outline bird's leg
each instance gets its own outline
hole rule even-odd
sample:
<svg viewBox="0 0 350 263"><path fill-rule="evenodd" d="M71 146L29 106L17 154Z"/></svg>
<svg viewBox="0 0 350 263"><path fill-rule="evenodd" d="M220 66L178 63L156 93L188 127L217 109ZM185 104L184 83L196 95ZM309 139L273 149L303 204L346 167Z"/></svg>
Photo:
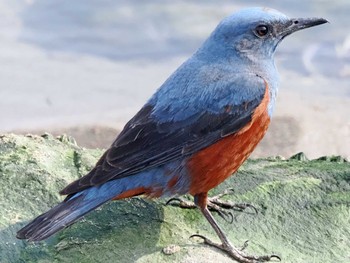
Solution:
<svg viewBox="0 0 350 263"><path fill-rule="evenodd" d="M226 236L213 217L207 207L207 193L203 193L195 196L195 202L201 211L204 216L213 228L220 239L221 240L221 244L216 243L201 235L193 235L190 237L199 237L203 239L205 244L210 245L208 246L213 246L223 251L231 257L238 262L243 263L250 263L267 262L274 258L281 260L277 255L261 256L252 256L248 255L243 252L247 245L247 241L244 245L242 249L239 249L233 246L229 241Z"/></svg>
<svg viewBox="0 0 350 263"><path fill-rule="evenodd" d="M247 208L252 208L256 214L258 213L257 209L252 205L251 204L243 203L235 204L227 201L223 201L219 199L223 197L223 196L228 195L233 193L233 189L230 189L226 190L222 193L212 197L208 197L207 200L207 206L210 211L214 211L218 213L222 218L231 223L232 223L234 218L231 212L227 211L226 210L230 209L241 212L245 210ZM190 201L179 198L172 198L167 201L166 205L172 204L173 205L177 205L182 208L193 209L197 207L195 203Z"/></svg>

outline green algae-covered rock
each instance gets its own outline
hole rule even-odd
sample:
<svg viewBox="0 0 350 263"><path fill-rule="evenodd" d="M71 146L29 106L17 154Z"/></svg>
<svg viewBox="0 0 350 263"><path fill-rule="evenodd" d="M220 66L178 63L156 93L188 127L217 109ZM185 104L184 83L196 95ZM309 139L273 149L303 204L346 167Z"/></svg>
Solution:
<svg viewBox="0 0 350 263"><path fill-rule="evenodd" d="M74 225L43 242L29 243L15 238L16 232L30 220L63 199L58 193L66 184L83 175L92 167L102 153L102 150L87 150L76 145L73 139L63 135L56 139L49 135L40 136L27 136L5 135L0 137L0 263L15 262L104 262L234 262L216 249L200 244L201 240L189 239L190 235L197 233L217 240L215 234L198 210L182 209L172 206L164 206L165 200L154 200L135 198L108 203L90 214ZM258 215L248 209L244 212L233 211L235 221L231 224L214 215L235 246L241 246L246 240L250 240L246 253L279 255L284 263L317 263L350 262L350 164L341 157L326 157L310 161L300 153L290 159L275 158L252 160L246 162L239 172L214 190L211 194L217 194L228 188L234 188L233 194L223 198L232 202L253 204L258 210Z"/></svg>

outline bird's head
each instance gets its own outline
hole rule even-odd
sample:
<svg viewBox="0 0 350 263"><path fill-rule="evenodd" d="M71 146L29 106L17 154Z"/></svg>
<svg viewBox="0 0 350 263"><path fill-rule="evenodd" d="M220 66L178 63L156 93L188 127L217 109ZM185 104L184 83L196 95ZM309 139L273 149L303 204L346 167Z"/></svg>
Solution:
<svg viewBox="0 0 350 263"><path fill-rule="evenodd" d="M283 14L273 9L258 7L260 8L250 8L244 9L225 18L221 22L214 31L206 43L207 47L214 51L216 57L233 55L234 56L249 58L249 60L263 60L272 58L276 48L283 38L295 32L310 27L322 24L328 21L322 18L290 18Z"/></svg>

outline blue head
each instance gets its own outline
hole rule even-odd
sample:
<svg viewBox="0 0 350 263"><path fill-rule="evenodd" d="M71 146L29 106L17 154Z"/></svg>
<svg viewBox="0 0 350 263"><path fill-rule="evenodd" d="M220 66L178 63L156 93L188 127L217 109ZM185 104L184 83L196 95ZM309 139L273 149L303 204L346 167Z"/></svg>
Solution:
<svg viewBox="0 0 350 263"><path fill-rule="evenodd" d="M276 48L283 38L292 33L302 29L322 24L328 21L322 18L296 19L292 19L281 13L275 10L267 8L256 7L244 9L225 18L221 22L214 31L209 38L204 44L200 51L210 51L205 53L211 53L215 58L235 56L242 58L246 58L250 61L259 61L259 63L267 59L272 60Z"/></svg>
<svg viewBox="0 0 350 263"><path fill-rule="evenodd" d="M275 10L266 8L248 8L233 14L223 19L210 36L192 57L188 60L163 84L154 97L149 102L153 105L157 104L157 109L158 119L162 115L167 116L163 119L169 120L169 113L171 113L173 119L179 120L188 117L193 111L186 111L186 103L189 105L195 105L194 110L198 105L199 97L203 98L208 97L215 97L212 87L216 87L217 81L220 79L222 86L226 83L230 83L230 77L235 76L239 73L246 72L256 74L263 78L268 83L270 95L270 101L268 106L268 110L270 117L272 115L274 103L278 87L278 76L277 71L274 65L273 56L276 48L283 38L292 33L305 28L328 22L323 18L296 19L292 19L281 13ZM180 92L184 98L191 98L186 101L178 100ZM232 94L233 98L236 94Z"/></svg>

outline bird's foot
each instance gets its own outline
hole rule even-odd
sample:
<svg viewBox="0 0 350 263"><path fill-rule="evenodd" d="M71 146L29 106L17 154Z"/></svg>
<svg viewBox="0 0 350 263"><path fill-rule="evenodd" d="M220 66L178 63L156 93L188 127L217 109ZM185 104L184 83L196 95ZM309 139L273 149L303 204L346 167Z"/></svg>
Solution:
<svg viewBox="0 0 350 263"><path fill-rule="evenodd" d="M180 207L180 208L193 209L197 207L194 202L187 200L182 199L182 198L175 197L168 200L165 205L169 205L176 206Z"/></svg>
<svg viewBox="0 0 350 263"><path fill-rule="evenodd" d="M234 217L231 211L226 211L232 209L232 210L241 212L248 208L253 209L255 214L259 213L253 205L245 203L234 204L234 203L227 201L223 201L219 199L224 196L229 195L233 193L233 189L227 189L222 193L207 199L207 206L210 211L213 211L218 213L220 217L221 217L228 222L233 223ZM176 205L182 208L192 209L197 207L194 202L189 201L179 198L172 198L167 201L166 205Z"/></svg>
<svg viewBox="0 0 350 263"><path fill-rule="evenodd" d="M217 212L221 217L227 221L229 221L232 223L234 218L231 212L227 212L226 210L233 209L231 210L242 212L249 208L253 210L256 215L258 211L253 205L246 203L234 203L227 201L222 201L220 198L233 193L233 189L227 189L222 193L217 195L210 198L208 198L208 204L209 210ZM229 216L232 219L228 220Z"/></svg>
<svg viewBox="0 0 350 263"><path fill-rule="evenodd" d="M280 261L282 260L279 256L272 254L273 255L256 256L248 255L242 251L248 246L248 241L246 241L241 249L238 249L233 246L229 243L224 243L220 244L216 243L205 237L201 235L195 234L189 238L198 237L204 240L204 244L214 247L224 252L239 263L253 263L268 262L275 258L276 259Z"/></svg>

